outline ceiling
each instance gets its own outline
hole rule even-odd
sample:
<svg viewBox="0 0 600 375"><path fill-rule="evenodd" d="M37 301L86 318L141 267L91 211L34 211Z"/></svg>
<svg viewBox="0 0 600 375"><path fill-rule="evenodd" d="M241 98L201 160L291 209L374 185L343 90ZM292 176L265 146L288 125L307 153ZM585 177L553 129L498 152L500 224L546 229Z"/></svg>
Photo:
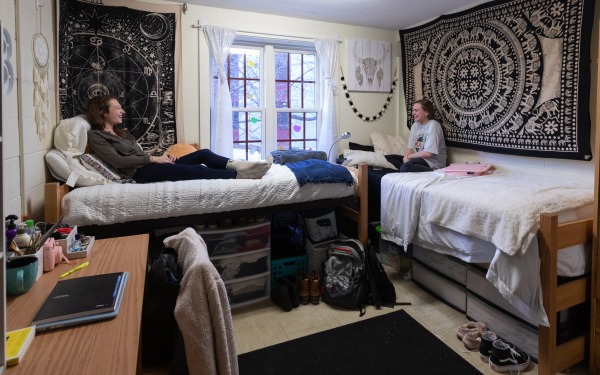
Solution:
<svg viewBox="0 0 600 375"><path fill-rule="evenodd" d="M490 0L472 0L252 0L182 0L189 5L197 5L260 13L351 25L396 30L408 28L436 18L443 14L450 13L484 3Z"/></svg>

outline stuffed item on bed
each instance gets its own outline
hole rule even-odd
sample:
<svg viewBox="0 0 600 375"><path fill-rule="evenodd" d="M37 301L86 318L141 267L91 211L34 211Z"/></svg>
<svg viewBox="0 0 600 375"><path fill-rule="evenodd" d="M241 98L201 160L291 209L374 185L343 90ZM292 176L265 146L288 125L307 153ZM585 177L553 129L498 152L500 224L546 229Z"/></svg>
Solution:
<svg viewBox="0 0 600 375"><path fill-rule="evenodd" d="M274 164L280 164L284 165L290 163L307 160L314 159L327 161L327 154L323 151L317 151L298 149L289 149L287 150L276 150L271 152L271 156Z"/></svg>

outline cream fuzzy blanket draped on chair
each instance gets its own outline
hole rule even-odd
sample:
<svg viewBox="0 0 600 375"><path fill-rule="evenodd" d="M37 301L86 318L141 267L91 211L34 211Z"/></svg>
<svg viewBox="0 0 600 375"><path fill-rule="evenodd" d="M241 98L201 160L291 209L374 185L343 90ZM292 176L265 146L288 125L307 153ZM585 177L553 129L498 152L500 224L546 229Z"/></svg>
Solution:
<svg viewBox="0 0 600 375"><path fill-rule="evenodd" d="M178 234L164 239L164 245L173 248L178 252L178 261L183 270L183 277L179 294L176 303L174 315L183 337L189 374L202 374L235 375L239 374L231 311L224 283L214 266L209 259L205 242L192 228L187 228Z"/></svg>

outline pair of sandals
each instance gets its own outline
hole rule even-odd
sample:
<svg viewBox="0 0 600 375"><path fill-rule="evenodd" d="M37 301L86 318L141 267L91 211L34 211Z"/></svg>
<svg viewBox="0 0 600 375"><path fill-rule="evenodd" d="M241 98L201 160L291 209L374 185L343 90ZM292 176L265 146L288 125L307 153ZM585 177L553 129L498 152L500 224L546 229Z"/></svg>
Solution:
<svg viewBox="0 0 600 375"><path fill-rule="evenodd" d="M475 350L479 348L481 341L481 334L487 330L486 324L482 322L471 322L473 321L460 325L456 330L457 338L462 341L466 348L470 350Z"/></svg>

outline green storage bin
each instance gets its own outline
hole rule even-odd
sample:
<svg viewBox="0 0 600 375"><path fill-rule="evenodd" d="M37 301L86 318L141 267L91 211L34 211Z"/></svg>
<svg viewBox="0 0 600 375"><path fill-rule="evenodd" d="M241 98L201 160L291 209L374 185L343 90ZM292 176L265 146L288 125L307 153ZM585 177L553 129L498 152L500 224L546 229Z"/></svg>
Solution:
<svg viewBox="0 0 600 375"><path fill-rule="evenodd" d="M276 285L277 279L288 276L293 276L298 275L302 270L306 275L307 269L307 254L297 256L279 259L271 259L271 284L272 286Z"/></svg>

